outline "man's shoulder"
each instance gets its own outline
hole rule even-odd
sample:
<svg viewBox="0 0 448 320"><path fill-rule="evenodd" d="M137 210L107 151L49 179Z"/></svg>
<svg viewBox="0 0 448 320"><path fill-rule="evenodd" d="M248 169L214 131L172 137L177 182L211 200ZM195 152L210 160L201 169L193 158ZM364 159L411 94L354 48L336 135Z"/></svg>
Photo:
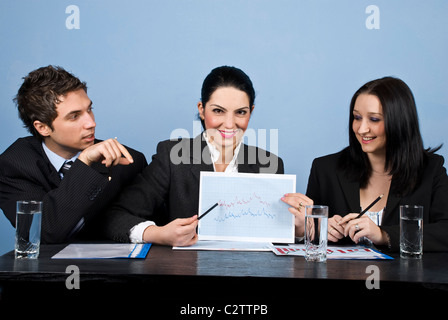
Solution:
<svg viewBox="0 0 448 320"><path fill-rule="evenodd" d="M42 157L42 152L41 141L32 136L25 137L19 138L13 143L0 155L0 159L21 159L21 161L35 157Z"/></svg>

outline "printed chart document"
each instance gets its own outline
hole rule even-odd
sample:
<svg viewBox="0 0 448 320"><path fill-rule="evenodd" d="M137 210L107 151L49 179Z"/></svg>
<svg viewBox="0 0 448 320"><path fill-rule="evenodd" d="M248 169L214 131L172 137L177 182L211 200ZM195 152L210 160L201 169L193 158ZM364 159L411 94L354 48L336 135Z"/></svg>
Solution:
<svg viewBox="0 0 448 320"><path fill-rule="evenodd" d="M233 174L216 172L201 172L200 180L199 215L206 211L218 202L218 205L200 220L198 226L198 240L220 240L250 242L261 242L294 243L294 217L288 210L289 206L281 200L285 193L294 193L296 188L296 175L234 173Z"/></svg>
<svg viewBox="0 0 448 320"><path fill-rule="evenodd" d="M101 259L124 258L145 258L151 246L150 243L141 244L117 243L112 243L110 244L70 244L51 258L54 259Z"/></svg>
<svg viewBox="0 0 448 320"><path fill-rule="evenodd" d="M377 259L393 259L393 258L372 248L365 247L360 245L356 245L352 246L327 246L327 259L358 259L362 260ZM272 245L271 248L274 253L279 256L305 256L305 244L290 244L288 245Z"/></svg>

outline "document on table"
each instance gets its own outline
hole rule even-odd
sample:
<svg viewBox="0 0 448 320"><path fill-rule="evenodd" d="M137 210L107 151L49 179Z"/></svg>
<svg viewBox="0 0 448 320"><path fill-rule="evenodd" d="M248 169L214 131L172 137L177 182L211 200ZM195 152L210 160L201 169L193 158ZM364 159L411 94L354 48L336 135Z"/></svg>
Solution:
<svg viewBox="0 0 448 320"><path fill-rule="evenodd" d="M294 193L296 188L296 175L237 173L201 172L200 180L199 215L217 203L219 205L211 211L198 222L198 234L199 240L220 240L250 242L267 242L294 243L294 217L288 210L289 206L281 200L285 193Z"/></svg>
<svg viewBox="0 0 448 320"><path fill-rule="evenodd" d="M327 259L363 259L367 260L372 259L394 259L389 256L374 249L358 245L353 246L327 246ZM305 256L305 244L290 244L288 245L272 245L271 248L274 253L279 256Z"/></svg>
<svg viewBox="0 0 448 320"><path fill-rule="evenodd" d="M186 247L173 247L174 250L196 250L219 251L271 251L271 243L265 242L254 242L232 241L224 241L216 240L218 241L210 240L199 240L193 245Z"/></svg>
<svg viewBox="0 0 448 320"><path fill-rule="evenodd" d="M117 243L113 243L111 244L70 244L52 257L52 259L101 259L124 258L145 258L151 246L150 243L141 244Z"/></svg>

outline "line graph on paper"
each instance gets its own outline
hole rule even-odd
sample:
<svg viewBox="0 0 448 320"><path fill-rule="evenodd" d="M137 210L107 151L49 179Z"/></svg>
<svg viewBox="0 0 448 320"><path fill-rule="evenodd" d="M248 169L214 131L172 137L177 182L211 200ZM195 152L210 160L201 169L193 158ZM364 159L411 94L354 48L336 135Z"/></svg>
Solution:
<svg viewBox="0 0 448 320"><path fill-rule="evenodd" d="M218 200L218 206L222 208L223 214L217 215L212 218L217 222L224 222L233 219L238 220L245 217L255 217L272 220L276 218L276 213L272 211L272 206L270 202L264 199L259 195L255 191L246 198L235 196L234 200L228 201L222 199ZM231 198L232 194L228 197Z"/></svg>
<svg viewBox="0 0 448 320"><path fill-rule="evenodd" d="M201 172L199 208L200 214L218 202L218 206L199 222L198 233L200 240L230 240L253 241L294 242L294 218L288 210L288 205L281 201L281 197L286 193L295 192L295 176L291 175L256 174L229 174L209 172Z"/></svg>

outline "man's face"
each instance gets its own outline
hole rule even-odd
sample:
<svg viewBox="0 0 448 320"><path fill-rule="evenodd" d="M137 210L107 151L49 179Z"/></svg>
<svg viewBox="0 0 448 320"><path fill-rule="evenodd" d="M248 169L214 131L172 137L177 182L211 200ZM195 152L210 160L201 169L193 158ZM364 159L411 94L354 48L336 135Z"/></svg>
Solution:
<svg viewBox="0 0 448 320"><path fill-rule="evenodd" d="M79 152L94 144L96 123L92 109L92 103L83 88L78 90L70 92L67 95L59 97L60 103L55 107L58 114L52 125L53 129L45 125L46 130L38 130L43 136L46 146L55 153L67 159L71 158Z"/></svg>

